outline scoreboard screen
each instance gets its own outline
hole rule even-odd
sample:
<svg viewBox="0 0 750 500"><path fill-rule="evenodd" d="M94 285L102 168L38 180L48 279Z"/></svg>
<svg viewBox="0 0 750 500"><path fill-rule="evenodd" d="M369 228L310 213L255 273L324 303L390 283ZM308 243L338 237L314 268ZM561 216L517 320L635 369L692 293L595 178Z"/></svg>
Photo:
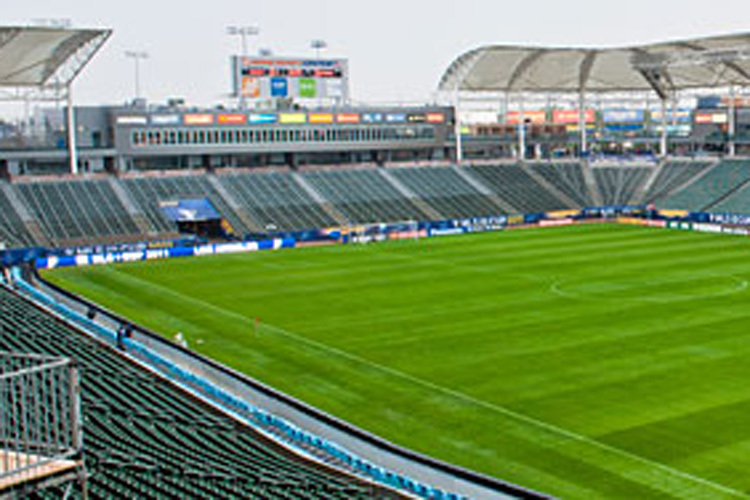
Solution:
<svg viewBox="0 0 750 500"><path fill-rule="evenodd" d="M233 56L231 60L233 76L233 96L254 99L280 98L327 99L346 101L348 97L348 60L342 59L266 58Z"/></svg>

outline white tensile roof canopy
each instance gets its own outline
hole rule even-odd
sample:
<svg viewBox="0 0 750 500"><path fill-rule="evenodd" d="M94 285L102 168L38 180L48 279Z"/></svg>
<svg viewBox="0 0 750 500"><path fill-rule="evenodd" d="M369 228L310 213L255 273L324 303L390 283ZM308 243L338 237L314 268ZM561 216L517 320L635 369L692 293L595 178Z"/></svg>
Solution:
<svg viewBox="0 0 750 500"><path fill-rule="evenodd" d="M502 45L481 47L464 53L452 63L441 78L439 89L445 91L484 91L550 93L640 92L655 91L662 99L671 92L682 90L750 85L750 33L617 48L554 48Z"/></svg>
<svg viewBox="0 0 750 500"><path fill-rule="evenodd" d="M111 34L111 30L89 29L73 29L38 27L0 27L0 88L51 87L66 87L71 83Z"/></svg>

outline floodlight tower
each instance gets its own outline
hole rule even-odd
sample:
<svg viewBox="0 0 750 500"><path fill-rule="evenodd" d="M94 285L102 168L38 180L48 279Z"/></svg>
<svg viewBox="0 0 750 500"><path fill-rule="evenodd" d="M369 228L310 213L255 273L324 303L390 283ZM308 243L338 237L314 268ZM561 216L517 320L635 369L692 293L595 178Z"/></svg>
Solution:
<svg viewBox="0 0 750 500"><path fill-rule="evenodd" d="M241 58L239 66L240 70L244 64L244 60L248 55L248 37L260 35L260 31L259 27L251 25L246 26L228 26L226 29L226 33L230 36L238 36L241 40ZM246 109L246 101L241 83L240 81L238 92L239 96L239 104L241 109Z"/></svg>
<svg viewBox="0 0 750 500"><path fill-rule="evenodd" d="M316 59L319 59L321 50L325 50L328 46L326 41L322 39L315 39L310 42L310 47L315 51Z"/></svg>
<svg viewBox="0 0 750 500"><path fill-rule="evenodd" d="M125 56L134 60L134 72L135 94L135 98L137 101L140 97L140 61L150 58L148 52L142 51L126 51Z"/></svg>

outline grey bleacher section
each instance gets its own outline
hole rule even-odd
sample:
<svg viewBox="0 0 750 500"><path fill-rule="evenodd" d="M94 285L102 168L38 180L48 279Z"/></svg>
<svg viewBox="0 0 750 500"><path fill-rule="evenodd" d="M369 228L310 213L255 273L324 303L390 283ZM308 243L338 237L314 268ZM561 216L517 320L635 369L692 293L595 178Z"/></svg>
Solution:
<svg viewBox="0 0 750 500"><path fill-rule="evenodd" d="M386 180L390 184L406 198L410 200L418 207L420 211L426 214L427 218L433 220L440 220L447 217L438 212L434 207L430 205L423 199L417 196L417 194L404 184L397 178L392 175L388 170L382 168L377 170Z"/></svg>
<svg viewBox="0 0 750 500"><path fill-rule="evenodd" d="M639 188L645 183L652 171L652 167L593 167L591 170L596 181L604 205L611 206L632 204Z"/></svg>
<svg viewBox="0 0 750 500"><path fill-rule="evenodd" d="M140 230L112 190L107 180L103 179L36 182L22 183L16 184L16 189L31 213L37 219L52 242L58 244L75 244L93 241L116 241L124 237L140 235Z"/></svg>
<svg viewBox="0 0 750 500"><path fill-rule="evenodd" d="M715 163L707 161L675 160L677 161L667 161L658 171L650 186L649 185L643 200L647 203L653 203L666 197L693 182L706 173Z"/></svg>
<svg viewBox="0 0 750 500"><path fill-rule="evenodd" d="M128 178L121 180L131 197L144 213L154 231L159 232L172 232L177 231L177 225L165 217L160 208L160 202L171 201L182 199L192 199L207 198L228 222L236 233L241 234L248 232L249 228L243 224L237 215L215 189L204 175L185 175L183 176L144 177Z"/></svg>
<svg viewBox="0 0 750 500"><path fill-rule="evenodd" d="M490 201L489 197L479 192L450 167L427 167L413 168L403 167L388 169L390 174L433 207L445 218L464 218L478 216L498 215L502 209Z"/></svg>
<svg viewBox="0 0 750 500"><path fill-rule="evenodd" d="M325 211L335 220L342 225L348 224L348 221L345 216L341 213L319 193L301 176L296 172L292 172L291 175L294 181Z"/></svg>
<svg viewBox="0 0 750 500"><path fill-rule="evenodd" d="M110 177L108 181L113 192L125 209L130 215L142 234L147 234L151 233L151 229L147 222L143 213L137 208L127 192L116 177Z"/></svg>
<svg viewBox="0 0 750 500"><path fill-rule="evenodd" d="M378 222L416 219L420 220L425 218L425 214L410 200L406 198L397 190L380 174L375 167L365 169L312 171L299 174L328 200L352 223L373 223Z"/></svg>
<svg viewBox="0 0 750 500"><path fill-rule="evenodd" d="M543 187L533 178L516 164L499 164L497 165L478 165L465 167L470 173L480 179L485 185L489 187L502 199L514 208L516 213L532 213L559 209L574 208L567 205Z"/></svg>
<svg viewBox="0 0 750 500"><path fill-rule="evenodd" d="M18 210L23 210L20 203L15 199L15 194L9 184L4 181L0 181L0 243L2 243L8 248L33 246L35 241L27 227L24 220Z"/></svg>
<svg viewBox="0 0 750 500"><path fill-rule="evenodd" d="M708 171L702 176L680 191L667 197L656 205L665 208L683 209L694 211L707 211L715 205L720 204L732 193L741 189L750 179L750 160L725 160ZM739 207L739 201L731 202ZM727 206L731 206L727 198Z"/></svg>
<svg viewBox="0 0 750 500"><path fill-rule="evenodd" d="M289 172L253 173L238 172L234 173L220 174L217 178L234 199L257 221L262 228L269 230L300 230L334 226L340 224L302 189Z"/></svg>
<svg viewBox="0 0 750 500"><path fill-rule="evenodd" d="M228 191L215 174L208 174L207 179L216 191L225 201L247 228L255 232L262 232L263 228L261 224L254 220L248 212L232 194L230 191Z"/></svg>
<svg viewBox="0 0 750 500"><path fill-rule="evenodd" d="M548 183L563 194L575 204L579 207L589 206L593 205L582 169L582 165L577 162L549 162L545 163L535 163L527 164L527 168L541 177Z"/></svg>

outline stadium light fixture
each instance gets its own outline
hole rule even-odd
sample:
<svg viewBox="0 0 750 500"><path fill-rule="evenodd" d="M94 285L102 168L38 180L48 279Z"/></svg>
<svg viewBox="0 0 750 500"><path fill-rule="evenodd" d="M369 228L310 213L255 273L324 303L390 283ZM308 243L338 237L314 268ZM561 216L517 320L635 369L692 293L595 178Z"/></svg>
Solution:
<svg viewBox="0 0 750 500"><path fill-rule="evenodd" d="M135 87L135 98L137 101L140 97L140 61L149 58L148 52L142 51L125 51L125 56L134 60L134 67L135 75L134 73Z"/></svg>
<svg viewBox="0 0 750 500"><path fill-rule="evenodd" d="M310 46L314 51L315 49L316 59L320 59L320 51L326 49L327 49L328 45L326 41L322 39L315 39L311 41Z"/></svg>
<svg viewBox="0 0 750 500"><path fill-rule="evenodd" d="M226 33L231 36L236 36L240 37L241 41L242 57L246 57L248 54L248 46L247 41L248 37L252 36L256 36L260 34L260 30L259 27L250 25L251 26L228 26L226 29Z"/></svg>
<svg viewBox="0 0 750 500"><path fill-rule="evenodd" d="M258 52L258 54L262 57L269 57L273 56L273 51L269 48L260 48Z"/></svg>
<svg viewBox="0 0 750 500"><path fill-rule="evenodd" d="M260 32L260 28L252 25L248 25L246 26L228 26L226 29L226 33L230 36L238 36L241 40L241 59L244 60L248 55L248 44L247 39L251 36L257 36ZM242 90L240 88L239 93L239 105L241 109L246 109L246 99ZM244 62L241 62L239 65L241 68Z"/></svg>

